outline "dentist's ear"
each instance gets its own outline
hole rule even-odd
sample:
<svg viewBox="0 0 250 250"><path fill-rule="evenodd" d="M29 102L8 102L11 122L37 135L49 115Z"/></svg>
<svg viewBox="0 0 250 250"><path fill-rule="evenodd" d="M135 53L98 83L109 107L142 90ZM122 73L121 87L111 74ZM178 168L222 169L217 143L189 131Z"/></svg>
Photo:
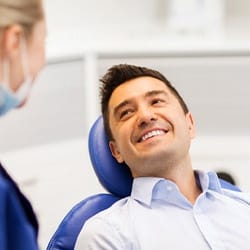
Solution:
<svg viewBox="0 0 250 250"><path fill-rule="evenodd" d="M196 133L195 128L195 122L193 116L191 112L188 112L186 115L186 119L188 126L190 134L190 138L192 139L195 138Z"/></svg>
<svg viewBox="0 0 250 250"><path fill-rule="evenodd" d="M117 146L116 142L112 140L113 141L109 141L109 147L111 152L113 156L117 161L119 163L123 163L124 161L122 156Z"/></svg>

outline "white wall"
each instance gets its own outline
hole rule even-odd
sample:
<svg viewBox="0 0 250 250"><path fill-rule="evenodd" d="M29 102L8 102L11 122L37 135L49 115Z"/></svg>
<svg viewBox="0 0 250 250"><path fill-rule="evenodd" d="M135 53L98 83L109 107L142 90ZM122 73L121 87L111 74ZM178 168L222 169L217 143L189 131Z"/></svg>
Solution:
<svg viewBox="0 0 250 250"><path fill-rule="evenodd" d="M57 33L58 32L65 32L65 29L72 30L80 30L83 34L84 38L93 40L95 35L104 35L106 34L114 36L117 34L123 34L138 31L138 27L146 30L147 25L153 26L157 21L157 3L161 1L146 1L140 0L136 1L130 0L126 1L118 0L104 0L106 1L98 0L89 1L83 0L66 1L54 0L46 0L46 8L48 16L49 31Z"/></svg>
<svg viewBox="0 0 250 250"><path fill-rule="evenodd" d="M49 36L57 37L63 33L71 34L76 37L80 36L84 38L82 42L94 40L98 38L104 39L108 39L112 42L113 37L121 37L134 38L142 36L148 37L153 36L164 36L169 33L167 26L170 14L171 0L152 0L146 1L140 0L136 1L130 0L125 1L119 0L95 0L91 1L85 0L64 1L56 0L45 0L45 7L46 7L49 31ZM220 1L223 7L223 26L227 35L232 35L236 33L242 36L246 35L248 25L250 21L250 2L247 0L241 0L237 1L231 0L210 0L206 1L200 1L206 4L206 2L213 2L214 8ZM209 28L212 30L216 28L214 25ZM197 2L199 1L186 0L190 2ZM184 32L184 36L190 35Z"/></svg>

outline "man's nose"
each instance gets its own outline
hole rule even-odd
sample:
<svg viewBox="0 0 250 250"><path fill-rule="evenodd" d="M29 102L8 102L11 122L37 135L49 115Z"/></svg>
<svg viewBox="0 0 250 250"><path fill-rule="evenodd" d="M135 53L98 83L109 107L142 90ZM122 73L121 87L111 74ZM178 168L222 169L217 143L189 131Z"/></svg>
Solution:
<svg viewBox="0 0 250 250"><path fill-rule="evenodd" d="M138 109L137 116L137 121L138 127L144 127L148 125L150 123L156 120L156 116L154 112L151 108L147 107L140 107L142 108Z"/></svg>

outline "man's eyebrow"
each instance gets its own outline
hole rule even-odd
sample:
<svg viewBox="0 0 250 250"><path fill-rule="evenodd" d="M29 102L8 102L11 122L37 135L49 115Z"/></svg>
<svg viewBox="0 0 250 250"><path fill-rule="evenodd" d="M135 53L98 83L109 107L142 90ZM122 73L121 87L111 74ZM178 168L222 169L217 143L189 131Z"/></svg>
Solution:
<svg viewBox="0 0 250 250"><path fill-rule="evenodd" d="M113 114L116 115L119 111L120 109L127 105L131 103L131 100L124 100L124 101L117 105L114 109Z"/></svg>
<svg viewBox="0 0 250 250"><path fill-rule="evenodd" d="M145 97L149 97L157 95L165 95L167 98L168 94L166 91L162 90L153 90L151 91L150 91L145 94Z"/></svg>

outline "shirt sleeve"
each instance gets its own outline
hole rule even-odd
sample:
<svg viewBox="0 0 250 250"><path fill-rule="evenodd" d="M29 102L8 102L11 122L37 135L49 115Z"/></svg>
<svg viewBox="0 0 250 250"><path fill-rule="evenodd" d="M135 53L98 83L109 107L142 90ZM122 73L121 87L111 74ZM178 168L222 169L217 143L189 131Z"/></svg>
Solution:
<svg viewBox="0 0 250 250"><path fill-rule="evenodd" d="M76 243L75 250L101 250L99 249L106 250L126 250L132 249L126 241L120 230L115 228L114 225L109 224L108 222L101 218L93 218L88 221L85 224L79 235Z"/></svg>

